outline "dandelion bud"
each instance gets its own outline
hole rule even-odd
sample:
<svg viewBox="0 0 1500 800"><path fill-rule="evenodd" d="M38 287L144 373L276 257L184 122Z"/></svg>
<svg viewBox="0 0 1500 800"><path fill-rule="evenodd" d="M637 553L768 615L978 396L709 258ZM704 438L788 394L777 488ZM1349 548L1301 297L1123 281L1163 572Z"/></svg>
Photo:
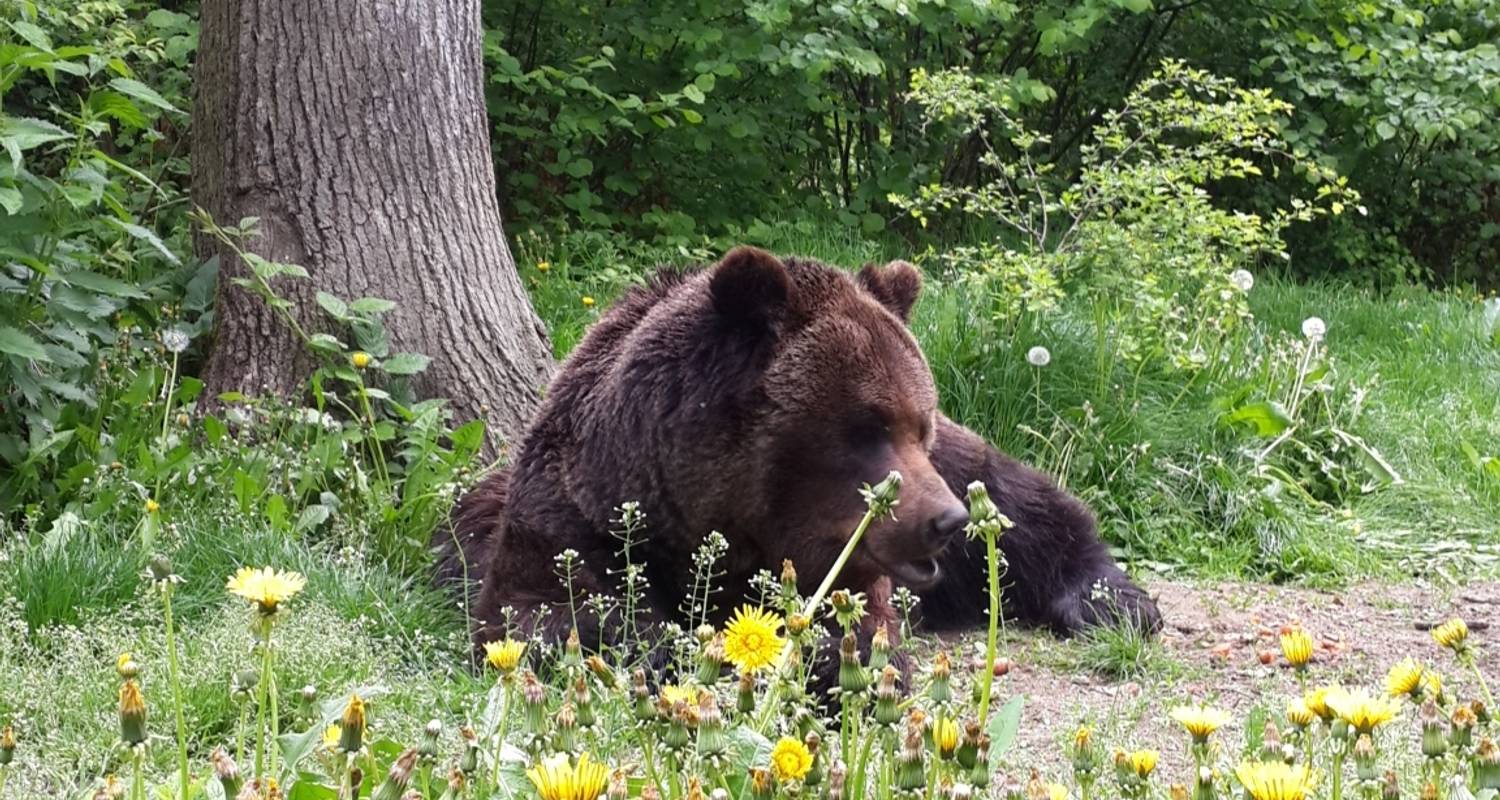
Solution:
<svg viewBox="0 0 1500 800"><path fill-rule="evenodd" d="M616 677L613 671L605 661L599 655L591 655L586 659L585 664L606 689L614 689L617 684Z"/></svg>
<svg viewBox="0 0 1500 800"><path fill-rule="evenodd" d="M979 736L974 766L970 771L970 781L972 785L981 790L988 787L990 779L989 756L990 738L986 733Z"/></svg>
<svg viewBox="0 0 1500 800"><path fill-rule="evenodd" d="M544 736L548 730L549 724L546 713L546 689L538 680L535 674L529 670L522 676L522 688L521 692L524 708L526 732L532 736Z"/></svg>
<svg viewBox="0 0 1500 800"><path fill-rule="evenodd" d="M12 726L7 725L0 732L0 767L8 766L13 760L14 754L17 744L15 734Z"/></svg>
<svg viewBox="0 0 1500 800"><path fill-rule="evenodd" d="M592 706L592 697L590 688L587 679L581 675L574 681L573 694L573 701L577 710L577 723L580 728L592 728L596 722L596 716Z"/></svg>
<svg viewBox="0 0 1500 800"><path fill-rule="evenodd" d="M310 706L317 702L319 692L314 685L308 684L301 688L300 693L301 702L306 705Z"/></svg>
<svg viewBox="0 0 1500 800"><path fill-rule="evenodd" d="M117 658L116 667L117 673L122 680L131 680L139 676L140 672L140 666L129 653L124 653Z"/></svg>
<svg viewBox="0 0 1500 800"><path fill-rule="evenodd" d="M628 800L629 795L628 774L625 769L615 769L611 773L607 783L606 800Z"/></svg>
<svg viewBox="0 0 1500 800"><path fill-rule="evenodd" d="M710 637L703 645L700 657L697 679L699 683L705 686L712 686L717 683L721 676L722 669L726 656L724 635L720 633L714 636L710 627Z"/></svg>
<svg viewBox="0 0 1500 800"><path fill-rule="evenodd" d="M1475 754L1474 767L1477 789L1481 790L1490 789L1500 790L1500 749L1492 739L1486 737L1481 739Z"/></svg>
<svg viewBox="0 0 1500 800"><path fill-rule="evenodd" d="M811 622L810 618L806 615L799 612L795 612L787 616L786 625L787 631L790 636L794 638L800 637L809 629Z"/></svg>
<svg viewBox="0 0 1500 800"><path fill-rule="evenodd" d="M341 717L340 724L340 730L339 749L346 753L356 753L360 751L363 745L363 739L367 723L365 702L356 694L352 694Z"/></svg>
<svg viewBox="0 0 1500 800"><path fill-rule="evenodd" d="M648 783L641 789L640 796L640 800L661 800L660 793L656 787Z"/></svg>
<svg viewBox="0 0 1500 800"><path fill-rule="evenodd" d="M900 711L898 707L899 693L896 687L898 676L897 670L892 665L887 665L881 670L877 684L874 715L876 723L881 726L889 727L897 723L900 718Z"/></svg>
<svg viewBox="0 0 1500 800"><path fill-rule="evenodd" d="M802 778L802 782L805 787L816 787L822 784L826 772L825 763L825 756L821 750L821 744L822 738L816 731L806 733L804 743L812 760L807 772Z"/></svg>
<svg viewBox="0 0 1500 800"><path fill-rule="evenodd" d="M1376 751L1371 736L1367 734L1360 734L1353 748L1353 757L1356 765L1358 777L1362 781L1372 781L1377 779L1376 764Z"/></svg>
<svg viewBox="0 0 1500 800"><path fill-rule="evenodd" d="M1451 716L1450 742L1455 749L1467 749L1472 743L1472 736L1473 728L1477 723L1477 719L1470 705L1464 704L1456 707Z"/></svg>
<svg viewBox="0 0 1500 800"><path fill-rule="evenodd" d="M425 762L433 760L440 754L440 740L443 730L442 722L434 718L424 727L423 738L417 750Z"/></svg>
<svg viewBox="0 0 1500 800"><path fill-rule="evenodd" d="M158 583L166 581L172 581L175 576L173 570L171 562L166 556L158 554L151 559L148 565L148 573L151 581Z"/></svg>
<svg viewBox="0 0 1500 800"><path fill-rule="evenodd" d="M1422 752L1426 757L1436 759L1446 754L1448 748L1447 733L1444 729L1444 721L1435 701L1430 697L1422 703L1419 713L1419 718L1422 730Z"/></svg>
<svg viewBox="0 0 1500 800"><path fill-rule="evenodd" d="M243 781L238 766L223 747L215 747L210 756L210 761L215 776L222 788L224 798L235 798L239 794Z"/></svg>
<svg viewBox="0 0 1500 800"><path fill-rule="evenodd" d="M582 665L581 643L577 629L572 629L566 641L562 663L565 668L573 669Z"/></svg>
<svg viewBox="0 0 1500 800"><path fill-rule="evenodd" d="M1012 526L1009 520L999 510L990 497L987 489L981 481L974 481L967 486L967 499L970 520L965 527L966 534L972 539L985 539L999 536L1008 528Z"/></svg>
<svg viewBox="0 0 1500 800"><path fill-rule="evenodd" d="M1041 778L1038 770L1033 768L1025 785L1024 792L1026 800L1049 800L1049 793L1047 785Z"/></svg>
<svg viewBox="0 0 1500 800"><path fill-rule="evenodd" d="M465 794L466 777L462 771L454 769L449 774L446 788L439 800L458 800Z"/></svg>
<svg viewBox="0 0 1500 800"><path fill-rule="evenodd" d="M646 674L643 669L637 668L631 672L631 692L634 702L633 715L638 722L648 722L654 720L657 714L647 682Z"/></svg>
<svg viewBox="0 0 1500 800"><path fill-rule="evenodd" d="M771 772L765 768L756 767L749 770L751 797L755 800L769 800L772 796L774 786Z"/></svg>
<svg viewBox="0 0 1500 800"><path fill-rule="evenodd" d="M753 673L743 670L739 675L738 682L736 710L743 715L747 715L753 712L755 705L755 679Z"/></svg>
<svg viewBox="0 0 1500 800"><path fill-rule="evenodd" d="M1024 786L1019 780L1008 774L1002 774L1002 778L1000 788L1000 795L1007 800L1024 800Z"/></svg>
<svg viewBox="0 0 1500 800"><path fill-rule="evenodd" d="M867 489L862 492L870 512L876 518L884 517L890 513L898 503L902 481L901 475L895 471L891 471L888 476L873 487Z"/></svg>
<svg viewBox="0 0 1500 800"><path fill-rule="evenodd" d="M846 590L833 591L829 599L834 611L834 615L839 625L846 631L850 630L861 621L864 615L866 605L864 595L857 593L852 594Z"/></svg>
<svg viewBox="0 0 1500 800"><path fill-rule="evenodd" d="M1383 774L1381 789L1381 800L1399 800L1400 795L1399 780L1395 771L1388 770Z"/></svg>
<svg viewBox="0 0 1500 800"><path fill-rule="evenodd" d="M671 706L666 732L663 736L663 743L668 749L679 750L685 747L691 739L691 730L697 723L697 713L689 707L685 701L679 700Z"/></svg>
<svg viewBox="0 0 1500 800"><path fill-rule="evenodd" d="M256 670L247 668L232 673L230 688L231 696L238 700L246 700L251 696L259 682L259 675Z"/></svg>
<svg viewBox="0 0 1500 800"><path fill-rule="evenodd" d="M403 752L388 770L385 779L375 793L371 796L371 800L400 800L410 780L418 758L417 750L409 748Z"/></svg>
<svg viewBox="0 0 1500 800"><path fill-rule="evenodd" d="M125 681L119 690L119 716L121 739L128 747L144 743L146 739L146 721L147 711L143 695L137 682L132 678Z"/></svg>
<svg viewBox="0 0 1500 800"><path fill-rule="evenodd" d="M560 752L570 752L576 749L576 732L578 725L577 712L571 700L565 700L556 715L553 742L554 749Z"/></svg>
<svg viewBox="0 0 1500 800"><path fill-rule="evenodd" d="M1170 800L1190 800L1190 796L1188 788L1184 785L1180 783L1173 783L1169 786L1168 793Z"/></svg>
<svg viewBox="0 0 1500 800"><path fill-rule="evenodd" d="M700 695L699 700L697 733L699 754L706 758L720 756L727 748L727 740L724 729L723 715L713 694L705 691Z"/></svg>
<svg viewBox="0 0 1500 800"><path fill-rule="evenodd" d="M235 800L263 800L265 793L263 790L259 779L254 780L244 784Z"/></svg>
<svg viewBox="0 0 1500 800"><path fill-rule="evenodd" d="M1470 701L1469 705L1475 716L1478 723L1482 725L1487 725L1493 720L1484 702L1480 700L1476 699Z"/></svg>
<svg viewBox="0 0 1500 800"><path fill-rule="evenodd" d="M979 741L982 731L976 720L970 719L965 722L959 744L955 753L955 757L960 766L965 770L971 770L974 766L977 755Z"/></svg>
<svg viewBox="0 0 1500 800"><path fill-rule="evenodd" d="M1092 729L1087 726L1082 726L1075 733L1071 749L1072 764L1075 775L1081 784L1092 778L1099 766L1099 755L1096 747L1092 739Z"/></svg>
<svg viewBox="0 0 1500 800"><path fill-rule="evenodd" d="M827 800L843 800L847 775L847 769L841 760L836 760L829 769Z"/></svg>
<svg viewBox="0 0 1500 800"><path fill-rule="evenodd" d="M694 631L694 637L700 645L705 645L715 637L716 632L713 626L705 623L696 627Z"/></svg>
<svg viewBox="0 0 1500 800"><path fill-rule="evenodd" d="M1202 766L1197 771L1191 800L1215 800L1216 794L1215 774L1214 770L1207 766Z"/></svg>
<svg viewBox="0 0 1500 800"><path fill-rule="evenodd" d="M1267 721L1264 728L1262 740L1261 757L1264 762L1281 761L1282 742L1279 731L1273 721Z"/></svg>
<svg viewBox="0 0 1500 800"><path fill-rule="evenodd" d="M844 694L853 695L861 692L868 686L868 678L859 660L859 654L857 648L857 638L852 631L843 636L840 647L840 664L838 676L839 688Z"/></svg>
<svg viewBox="0 0 1500 800"><path fill-rule="evenodd" d="M458 773L466 778L473 775L478 770L480 745L475 731L471 726L465 725L458 730L464 748L460 756L458 767ZM453 782L450 777L450 788Z"/></svg>
<svg viewBox="0 0 1500 800"><path fill-rule="evenodd" d="M914 791L926 787L926 779L923 766L923 751L920 731L913 731L909 729L904 743L897 755L895 773L896 784L899 789L906 791Z"/></svg>
<svg viewBox="0 0 1500 800"><path fill-rule="evenodd" d="M939 650L935 658L928 691L928 695L933 703L941 705L952 700L951 682L951 664L947 651Z"/></svg>
<svg viewBox="0 0 1500 800"><path fill-rule="evenodd" d="M783 603L789 609L796 608L799 597L797 586L798 576L792 561L788 559L784 559L781 566L780 583Z"/></svg>
<svg viewBox="0 0 1500 800"><path fill-rule="evenodd" d="M1438 800L1438 792L1436 784L1431 781L1424 782L1419 796L1421 800Z"/></svg>

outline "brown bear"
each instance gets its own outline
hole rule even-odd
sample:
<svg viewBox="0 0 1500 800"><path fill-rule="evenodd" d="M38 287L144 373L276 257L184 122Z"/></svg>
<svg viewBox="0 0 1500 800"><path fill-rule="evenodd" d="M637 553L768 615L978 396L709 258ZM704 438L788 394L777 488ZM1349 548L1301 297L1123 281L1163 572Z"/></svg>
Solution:
<svg viewBox="0 0 1500 800"><path fill-rule="evenodd" d="M478 591L472 610L475 646L503 635L501 608L511 608L512 622L558 642L577 624L584 643L616 639L619 621L601 620L581 601L571 610L554 558L568 548L580 554L574 595L619 594L622 543L611 532L620 504L635 500L645 515L645 536L633 546L632 561L647 565L646 623L679 622L695 550L710 531L720 531L729 543L715 605L727 611L750 597L750 577L792 560L806 595L822 579L866 509L859 488L896 471L904 477L895 514L872 525L840 577L840 584L868 595L867 632L895 618L889 599L896 584L919 593L922 624L934 629L971 626L987 617L984 545L964 538L967 511L960 499L970 481L981 480L998 506L1016 525L1000 541L1008 565L1003 600L1009 617L1069 634L1092 624L1122 620L1154 631L1160 624L1155 604L1120 570L1096 535L1091 512L1042 474L1009 458L942 414L929 367L906 323L922 283L917 268L904 262L866 267L855 276L810 260L782 259L742 246L705 271L664 271L626 295L600 318L560 369L511 466L489 476L458 502L451 526L435 533L441 580L476 579Z"/></svg>

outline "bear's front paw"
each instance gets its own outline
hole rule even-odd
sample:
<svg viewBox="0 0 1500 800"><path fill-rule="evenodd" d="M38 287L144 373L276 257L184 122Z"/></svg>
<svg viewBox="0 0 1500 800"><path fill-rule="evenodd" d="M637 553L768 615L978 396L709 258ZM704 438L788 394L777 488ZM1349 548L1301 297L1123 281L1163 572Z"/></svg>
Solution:
<svg viewBox="0 0 1500 800"><path fill-rule="evenodd" d="M1071 590L1057 597L1053 603L1053 625L1062 635L1073 635L1092 627L1129 625L1149 634L1154 634L1162 628L1162 618L1155 602L1145 591L1117 569L1106 574L1082 581Z"/></svg>

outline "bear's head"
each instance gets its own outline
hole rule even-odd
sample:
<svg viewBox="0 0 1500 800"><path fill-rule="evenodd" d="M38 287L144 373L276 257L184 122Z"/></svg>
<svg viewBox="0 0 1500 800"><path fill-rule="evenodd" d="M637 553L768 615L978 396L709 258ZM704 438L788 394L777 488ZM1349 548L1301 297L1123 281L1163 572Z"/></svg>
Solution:
<svg viewBox="0 0 1500 800"><path fill-rule="evenodd" d="M762 509L754 535L765 565L791 558L806 589L821 580L866 511L859 487L876 483L895 470L903 480L894 516L872 523L839 583L860 588L885 575L919 590L939 580L938 555L961 534L968 512L933 466L931 455L938 419L938 399L930 369L906 323L922 285L919 270L904 261L866 267L855 276L811 261L781 260L759 249L743 247L731 251L710 271L708 291L721 333L742 343L753 374L750 396L757 407L742 409L734 455L741 464L741 491L760 496L745 504Z"/></svg>

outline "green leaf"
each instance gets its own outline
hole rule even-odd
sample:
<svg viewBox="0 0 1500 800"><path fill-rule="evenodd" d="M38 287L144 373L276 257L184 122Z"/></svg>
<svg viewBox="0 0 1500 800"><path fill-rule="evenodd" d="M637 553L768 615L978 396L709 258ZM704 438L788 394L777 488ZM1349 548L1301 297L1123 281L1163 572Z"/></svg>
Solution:
<svg viewBox="0 0 1500 800"><path fill-rule="evenodd" d="M69 285L90 290L112 296L138 299L144 298L145 294L135 287L120 280L84 270L58 274L59 281Z"/></svg>
<svg viewBox="0 0 1500 800"><path fill-rule="evenodd" d="M410 375L419 373L425 370L430 362L429 357L416 353L396 353L385 359L380 364L380 368L388 374L397 375Z"/></svg>
<svg viewBox="0 0 1500 800"><path fill-rule="evenodd" d="M151 105L167 111L177 111L174 106L154 90L138 81L126 78L116 78L110 82L110 86L117 91Z"/></svg>
<svg viewBox="0 0 1500 800"><path fill-rule="evenodd" d="M680 109L681 116L690 124L700 124L703 120L703 116L698 112L692 109L685 109Z"/></svg>
<svg viewBox="0 0 1500 800"><path fill-rule="evenodd" d="M347 318L349 309L347 304L338 297L323 291L317 291L315 299L319 306L336 319L343 320Z"/></svg>
<svg viewBox="0 0 1500 800"><path fill-rule="evenodd" d="M1024 701L1024 695L1016 694L988 721L987 732L991 740L991 751L992 757L1006 752L1016 737L1020 726Z"/></svg>
<svg viewBox="0 0 1500 800"><path fill-rule="evenodd" d="M36 48L50 53L53 49L50 39L45 31L37 25L31 22L23 20L17 20L9 22L9 27L26 42Z"/></svg>
<svg viewBox="0 0 1500 800"><path fill-rule="evenodd" d="M382 314L394 309L397 305L391 301L379 298L365 297L356 300L349 304L349 308L356 313L367 316Z"/></svg>
<svg viewBox="0 0 1500 800"><path fill-rule="evenodd" d="M157 251L170 263L174 265L181 265L180 259L166 247L165 243L152 231L142 226L109 217L107 220L134 238L147 244Z"/></svg>
<svg viewBox="0 0 1500 800"><path fill-rule="evenodd" d="M1224 422L1231 426L1245 425L1252 427L1257 435L1263 437L1271 437L1279 435L1296 422L1279 402L1271 401L1260 401L1238 407L1224 417Z"/></svg>
<svg viewBox="0 0 1500 800"><path fill-rule="evenodd" d="M311 504L304 508L295 523L294 530L298 532L307 532L319 526L330 517L331 511L326 505L318 504Z"/></svg>
<svg viewBox="0 0 1500 800"><path fill-rule="evenodd" d="M24 332L16 328L0 324L0 351L31 360L46 362L51 361L40 343Z"/></svg>
<svg viewBox="0 0 1500 800"><path fill-rule="evenodd" d="M18 189L11 187L0 187L0 208L3 208L7 214L14 215L20 212L23 206L23 198L22 194Z"/></svg>
<svg viewBox="0 0 1500 800"><path fill-rule="evenodd" d="M28 117L7 116L0 116L0 143L11 157L12 166L19 168L22 152L51 142L73 138L72 134L47 121Z"/></svg>
<svg viewBox="0 0 1500 800"><path fill-rule="evenodd" d="M697 86L693 84L689 84L683 88L682 95L694 103L701 104L705 102L706 97L703 91Z"/></svg>

